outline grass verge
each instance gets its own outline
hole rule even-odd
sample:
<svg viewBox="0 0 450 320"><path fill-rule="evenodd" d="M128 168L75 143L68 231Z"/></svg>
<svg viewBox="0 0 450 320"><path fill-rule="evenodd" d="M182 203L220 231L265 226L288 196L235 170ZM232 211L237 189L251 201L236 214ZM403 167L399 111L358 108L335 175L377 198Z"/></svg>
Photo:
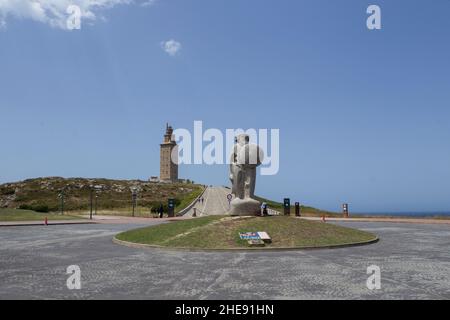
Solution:
<svg viewBox="0 0 450 320"><path fill-rule="evenodd" d="M222 218L222 216L210 216L196 219L184 220L156 226L137 229L125 232L118 235L115 237L119 240L145 244L162 245L172 238L190 231L207 225Z"/></svg>
<svg viewBox="0 0 450 320"><path fill-rule="evenodd" d="M265 248L280 248L313 247L332 246L371 241L377 237L373 234L355 229L349 228L327 223L305 220L292 217L256 217L232 219L221 216L209 216L206 217L139 229L130 231L120 234L115 238L119 240L137 243L176 248L207 249L231 249L248 247L247 242L239 239L239 232L253 232L264 231L268 232L272 239L272 244L267 244Z"/></svg>
<svg viewBox="0 0 450 320"><path fill-rule="evenodd" d="M300 206L301 210L301 214L302 216L313 217L319 217L323 216L328 217L342 217L342 214L319 209L313 207L302 205ZM255 196L255 199L259 200L260 202L264 202L268 204L269 208L276 210L283 213L284 211L284 207L283 203L278 202L267 199L260 197ZM295 206L291 204L290 211L291 215L295 215Z"/></svg>
<svg viewBox="0 0 450 320"><path fill-rule="evenodd" d="M80 217L68 215L62 215L50 213L39 213L34 211L28 210L12 209L8 209L0 208L0 221L6 222L23 221L43 221L47 217L49 221L54 220L64 220L83 219Z"/></svg>

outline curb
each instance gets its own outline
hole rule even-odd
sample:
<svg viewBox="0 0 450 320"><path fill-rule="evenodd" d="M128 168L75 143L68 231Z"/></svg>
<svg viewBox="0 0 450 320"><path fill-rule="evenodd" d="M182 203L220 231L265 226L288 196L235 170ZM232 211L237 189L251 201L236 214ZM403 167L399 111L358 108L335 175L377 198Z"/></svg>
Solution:
<svg viewBox="0 0 450 320"><path fill-rule="evenodd" d="M114 237L112 241L116 244L125 246L133 248L148 249L155 249L163 251L191 252L232 252L236 253L239 252L274 252L297 251L308 251L312 250L333 249L345 248L361 246L373 244L379 242L380 238L376 237L370 240L361 242L339 244L335 245L319 246L313 247L309 246L301 247L290 247L268 248L244 248L212 249L206 249L184 248L181 247L177 248L163 247L163 246L144 244L136 243L120 240Z"/></svg>
<svg viewBox="0 0 450 320"><path fill-rule="evenodd" d="M30 223L17 224L19 223L13 224L1 224L0 222L0 228L3 227L11 227L30 226L42 226L69 225L76 225L91 224L95 224L98 222L94 222L89 221L85 222L71 222L73 223L67 222L56 222L54 223L50 222L46 225L43 223Z"/></svg>

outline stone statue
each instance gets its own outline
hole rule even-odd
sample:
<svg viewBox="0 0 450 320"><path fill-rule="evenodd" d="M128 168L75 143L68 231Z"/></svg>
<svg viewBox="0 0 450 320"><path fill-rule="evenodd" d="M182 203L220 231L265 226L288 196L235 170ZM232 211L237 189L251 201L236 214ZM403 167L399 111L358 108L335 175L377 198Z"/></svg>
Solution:
<svg viewBox="0 0 450 320"><path fill-rule="evenodd" d="M232 193L235 197L232 201L230 215L257 215L260 211L260 202L254 199L256 176L256 168L262 163L264 155L261 149L257 145L249 143L250 137L246 134L240 134L235 139L235 143L230 162L230 178L232 185Z"/></svg>

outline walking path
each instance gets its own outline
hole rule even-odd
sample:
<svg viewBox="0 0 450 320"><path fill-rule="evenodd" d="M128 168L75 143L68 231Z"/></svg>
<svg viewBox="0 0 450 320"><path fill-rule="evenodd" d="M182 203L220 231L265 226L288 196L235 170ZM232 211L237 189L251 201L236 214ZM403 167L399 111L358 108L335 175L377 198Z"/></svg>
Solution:
<svg viewBox="0 0 450 320"><path fill-rule="evenodd" d="M85 219L67 220L49 220L47 225L64 225L87 224L141 224L145 225L149 224L153 224L156 222L162 223L163 222L185 220L191 217L160 218L129 217L123 216L109 216L95 215L92 220L89 219L89 215L82 215ZM25 226L41 226L45 225L44 221L8 221L6 222L0 222L0 227Z"/></svg>
<svg viewBox="0 0 450 320"><path fill-rule="evenodd" d="M227 196L232 191L224 187L209 187L205 192L203 196L204 202L199 202L190 210L183 217L192 217L195 209L197 213L197 217L208 215L225 215L230 211Z"/></svg>

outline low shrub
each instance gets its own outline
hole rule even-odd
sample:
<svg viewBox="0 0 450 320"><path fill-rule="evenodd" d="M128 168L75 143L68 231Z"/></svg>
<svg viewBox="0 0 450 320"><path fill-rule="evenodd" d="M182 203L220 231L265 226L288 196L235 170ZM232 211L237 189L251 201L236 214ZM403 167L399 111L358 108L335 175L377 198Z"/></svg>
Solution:
<svg viewBox="0 0 450 320"><path fill-rule="evenodd" d="M27 204L23 204L19 206L18 209L25 210L29 210L42 213L48 213L50 210L48 206L49 205L41 204L31 205Z"/></svg>
<svg viewBox="0 0 450 320"><path fill-rule="evenodd" d="M5 188L0 188L0 194L3 195L8 196L6 195L11 195L15 194L15 189L11 188L3 187Z"/></svg>
<svg viewBox="0 0 450 320"><path fill-rule="evenodd" d="M46 205L37 205L34 207L34 211L42 213L48 213L50 211L48 206Z"/></svg>

